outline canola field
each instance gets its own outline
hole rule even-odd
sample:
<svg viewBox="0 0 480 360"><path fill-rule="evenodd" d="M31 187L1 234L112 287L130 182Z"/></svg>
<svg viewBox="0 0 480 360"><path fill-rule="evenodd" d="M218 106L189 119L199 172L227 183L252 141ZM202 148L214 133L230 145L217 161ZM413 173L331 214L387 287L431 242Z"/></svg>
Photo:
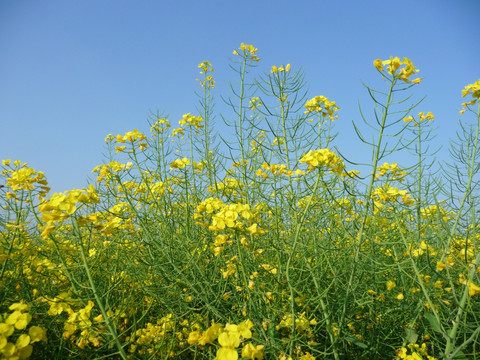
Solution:
<svg viewBox="0 0 480 360"><path fill-rule="evenodd" d="M480 79L460 90L466 101L462 104L458 135L451 142L451 159L436 173L429 144L435 131L435 115L409 99L421 89L421 74L408 57L372 61L383 84L381 88L364 87L373 101L361 107L363 123L354 123L359 138L371 151L371 163L361 172L335 149L335 122L341 114L336 102L322 95L308 97L303 73L289 64L272 66L255 79L249 70L262 65L256 47L242 43L233 53L232 66L235 76L229 95L216 96L214 67L207 61L200 63L198 114L186 113L178 124L156 113L151 117L149 134L136 130L104 138L109 152L104 162L93 169L95 180L86 188L51 194L46 175L20 160L2 159L0 187L0 359L277 359L281 360L348 359L480 359L480 221L479 217L480 155ZM222 118L236 136L232 142L215 133L215 101L225 101L235 116ZM409 151L415 165L407 167L391 161L399 151Z"/></svg>

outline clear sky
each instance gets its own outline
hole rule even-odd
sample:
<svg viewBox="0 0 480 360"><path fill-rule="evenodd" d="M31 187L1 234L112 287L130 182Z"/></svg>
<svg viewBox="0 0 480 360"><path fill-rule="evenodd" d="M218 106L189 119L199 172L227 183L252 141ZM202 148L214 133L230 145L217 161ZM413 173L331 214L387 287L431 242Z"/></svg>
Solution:
<svg viewBox="0 0 480 360"><path fill-rule="evenodd" d="M335 144L355 161L370 162L369 150L354 140L352 120L359 121L358 100L367 110L373 108L360 81L377 85L379 76L372 64L374 58L410 57L424 79L414 90L417 97L429 95L417 111L433 111L438 128L435 144L444 145L443 156L447 153L448 139L457 131L462 89L480 78L480 0L406 0L400 1L348 0L261 0L223 1L71 0L0 0L0 159L23 160L37 170L44 171L54 192L84 187L93 167L103 162L105 135L123 133L135 129L148 132L147 114L151 110L165 112L174 124L187 112L195 113L198 64L207 59L216 68L217 111L225 109L219 95L225 95L228 89L226 82L236 79L228 66L233 49L243 42L258 47L260 71L268 72L272 65L291 63L293 70L302 66L309 84L309 97L325 95L341 107L335 129L340 133ZM221 130L221 120L217 116L217 124ZM234 129L223 129L224 134Z"/></svg>

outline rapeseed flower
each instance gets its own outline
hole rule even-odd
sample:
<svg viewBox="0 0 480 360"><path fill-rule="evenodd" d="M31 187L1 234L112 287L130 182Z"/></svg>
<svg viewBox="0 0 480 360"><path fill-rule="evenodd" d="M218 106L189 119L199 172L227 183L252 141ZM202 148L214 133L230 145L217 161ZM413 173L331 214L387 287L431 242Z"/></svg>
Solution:
<svg viewBox="0 0 480 360"><path fill-rule="evenodd" d="M470 296L479 295L480 293L480 286L477 285L471 281L468 281L467 284Z"/></svg>
<svg viewBox="0 0 480 360"><path fill-rule="evenodd" d="M201 69L200 74L204 74L205 76L203 81L198 79L196 80L200 81L200 83L202 87L213 88L215 87L215 83L212 75L206 75L210 72L214 72L215 71L210 62L206 61L202 61L197 67Z"/></svg>
<svg viewBox="0 0 480 360"><path fill-rule="evenodd" d="M232 51L234 55L242 56L246 58L256 62L260 61L260 57L259 59L256 54L258 50L257 48L250 44L246 44L242 43L238 49Z"/></svg>
<svg viewBox="0 0 480 360"><path fill-rule="evenodd" d="M386 286L387 286L387 290L389 291L396 287L396 283L395 282L390 280L391 281L387 281Z"/></svg>
<svg viewBox="0 0 480 360"><path fill-rule="evenodd" d="M263 358L263 350L265 346L264 345L260 345L254 346L253 344L249 343L242 348L241 356L252 360L262 360Z"/></svg>
<svg viewBox="0 0 480 360"><path fill-rule="evenodd" d="M421 82L421 78L410 80L410 77L414 74L418 73L419 71L413 64L411 60L405 57L401 60L397 57L391 57L390 59L384 60L376 59L373 63L377 70L383 73L385 69L384 67L386 66L387 73L395 78L402 80L407 83L417 84Z"/></svg>
<svg viewBox="0 0 480 360"><path fill-rule="evenodd" d="M345 167L343 162L334 152L329 149L319 149L314 151L309 151L307 154L303 155L299 162L308 164L309 166L307 170L309 172L313 170L324 166L330 169L331 172L340 175L344 172Z"/></svg>
<svg viewBox="0 0 480 360"><path fill-rule="evenodd" d="M196 116L189 114L191 113L185 113L179 123L182 126L195 126L195 128L199 129L205 127L200 123L203 122L203 118L200 116Z"/></svg>
<svg viewBox="0 0 480 360"><path fill-rule="evenodd" d="M221 333L218 337L218 341L221 346L217 351L216 360L238 360L238 353L236 349L240 344L240 333L233 331L227 331Z"/></svg>
<svg viewBox="0 0 480 360"><path fill-rule="evenodd" d="M424 121L431 121L436 117L430 112L429 111L426 115L424 112L419 112L418 115L419 120L418 122L411 116L406 117L403 121L406 122L413 122L414 124L414 126L418 126L419 124L420 123Z"/></svg>
<svg viewBox="0 0 480 360"><path fill-rule="evenodd" d="M462 97L466 97L467 95L471 95L473 98L473 100L466 102L462 103L462 109L459 114L463 114L468 106L472 106L476 104L480 98L480 80L477 80L475 83L467 85L463 91L462 89Z"/></svg>
<svg viewBox="0 0 480 360"><path fill-rule="evenodd" d="M324 96L315 96L315 97L307 101L305 105L306 110L304 114L318 113L323 117L327 117L333 121L339 117L335 116L335 112L339 110L339 107L337 106L335 101L331 101Z"/></svg>
<svg viewBox="0 0 480 360"><path fill-rule="evenodd" d="M291 68L291 65L289 64L285 65L287 66L283 66L283 65L278 67L274 65L272 67L270 72L273 73L278 74L280 72L289 72Z"/></svg>

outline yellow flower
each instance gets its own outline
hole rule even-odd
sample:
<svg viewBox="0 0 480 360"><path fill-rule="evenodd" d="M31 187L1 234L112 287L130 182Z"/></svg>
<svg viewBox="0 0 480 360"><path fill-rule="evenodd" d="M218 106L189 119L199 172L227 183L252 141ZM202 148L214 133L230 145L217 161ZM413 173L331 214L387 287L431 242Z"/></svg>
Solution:
<svg viewBox="0 0 480 360"><path fill-rule="evenodd" d="M306 111L304 112L305 114L316 113L320 114L323 117L328 117L333 121L339 117L334 115L334 113L339 110L339 107L337 106L335 101L330 101L327 97L319 95L307 101L305 105Z"/></svg>
<svg viewBox="0 0 480 360"><path fill-rule="evenodd" d="M7 342L7 344L3 347L2 352L2 358L5 359L9 359L10 357L14 358L13 357L16 351L16 349L15 345L9 342Z"/></svg>
<svg viewBox="0 0 480 360"><path fill-rule="evenodd" d="M6 324L12 325L18 330L22 330L26 328L32 317L29 313L23 313L20 311L16 310L8 316L8 317L5 321Z"/></svg>
<svg viewBox="0 0 480 360"><path fill-rule="evenodd" d="M237 328L237 329L241 336L245 339L250 339L252 335L251 331L250 330L253 326L253 324L251 320L247 319L239 324Z"/></svg>
<svg viewBox="0 0 480 360"><path fill-rule="evenodd" d="M226 347L222 347L217 350L217 354L215 360L237 360L238 358L238 353L235 349Z"/></svg>
<svg viewBox="0 0 480 360"><path fill-rule="evenodd" d="M473 283L474 282L468 281L467 284L469 292L469 295L472 296L480 294L480 287Z"/></svg>
<svg viewBox="0 0 480 360"><path fill-rule="evenodd" d="M473 97L479 99L480 97L480 80L477 80L475 83L467 85L463 91L462 89L462 97L466 97L469 93Z"/></svg>
<svg viewBox="0 0 480 360"><path fill-rule="evenodd" d="M29 329L30 343L32 343L40 341L45 341L47 340L46 335L46 329L43 328L38 326L31 326Z"/></svg>
<svg viewBox="0 0 480 360"><path fill-rule="evenodd" d="M17 349L21 349L27 347L30 343L30 336L25 334L21 334L18 338L16 344Z"/></svg>
<svg viewBox="0 0 480 360"><path fill-rule="evenodd" d="M437 261L436 268L437 271L441 271L445 269L446 269L446 265L442 262L441 261Z"/></svg>
<svg viewBox="0 0 480 360"><path fill-rule="evenodd" d="M384 67L383 69L382 61L381 59L377 59L373 61L374 65L379 71L383 71Z"/></svg>
<svg viewBox="0 0 480 360"><path fill-rule="evenodd" d="M263 105L259 97L253 97L249 102L249 108L253 110L256 110L259 106Z"/></svg>
<svg viewBox="0 0 480 360"><path fill-rule="evenodd" d="M205 345L209 343L211 343L216 339L217 339L218 335L221 330L222 326L221 324L216 324L214 323L199 337L198 342L201 345Z"/></svg>
<svg viewBox="0 0 480 360"><path fill-rule="evenodd" d="M389 291L396 287L396 283L393 281L387 281L387 290Z"/></svg>
<svg viewBox="0 0 480 360"><path fill-rule="evenodd" d="M258 228L258 224L255 223L249 227L246 228L247 231L251 234L262 234L265 232Z"/></svg>
<svg viewBox="0 0 480 360"><path fill-rule="evenodd" d="M184 114L182 118L179 122L180 125L183 126L194 126L198 129L203 128L203 125L201 125L201 122L203 122L203 118L200 116L196 116L192 115L189 113L185 114Z"/></svg>
<svg viewBox="0 0 480 360"><path fill-rule="evenodd" d="M408 79L420 70L416 69L411 60L405 57L401 60L397 57L390 57L390 59L381 61L383 60L378 59L374 60L373 64L382 74L386 65L388 74L407 83L412 83L417 84L421 82L421 78L417 78L413 80Z"/></svg>
<svg viewBox="0 0 480 360"><path fill-rule="evenodd" d="M4 323L0 323L0 336L8 337L12 335L14 332L14 327L13 325Z"/></svg>
<svg viewBox="0 0 480 360"><path fill-rule="evenodd" d="M300 359L301 360L315 360L315 357L311 354L308 352L306 352L305 355L301 356Z"/></svg>
<svg viewBox="0 0 480 360"><path fill-rule="evenodd" d="M253 46L254 45L241 43L239 49L233 51L234 56L235 55L242 56L246 58L257 62L261 59L257 57L256 52L259 50ZM237 51L240 50L241 52Z"/></svg>
<svg viewBox="0 0 480 360"><path fill-rule="evenodd" d="M477 80L475 83L467 85L463 91L462 89L462 97L466 97L469 93L473 98L473 100L466 102L462 103L462 109L459 114L463 114L468 106L472 106L475 105L480 98L480 80Z"/></svg>
<svg viewBox="0 0 480 360"><path fill-rule="evenodd" d="M196 343L197 343L201 336L201 332L199 331L194 331L190 332L187 340L188 344L192 345Z"/></svg>
<svg viewBox="0 0 480 360"><path fill-rule="evenodd" d="M345 166L343 162L334 152L327 148L328 149L319 149L314 151L310 151L302 157L299 161L301 163L305 163L309 165L308 172L312 171L317 168L324 166L328 167L332 173L343 174Z"/></svg>
<svg viewBox="0 0 480 360"><path fill-rule="evenodd" d="M429 121L433 120L436 117L430 112L429 111L426 115L424 112L419 112L418 115L420 121L419 121L419 122L415 121L413 117L411 116L406 117L403 121L406 122L413 122L414 124L414 126L418 126L421 121L422 122L426 120Z"/></svg>
<svg viewBox="0 0 480 360"><path fill-rule="evenodd" d="M218 337L218 341L221 346L221 348L217 350L217 354L216 359L219 360L234 360L238 359L238 353L236 349L240 344L240 333L232 330L232 326L236 326L237 325L227 325L226 330L226 332L222 332ZM227 329L230 326L230 330Z"/></svg>
<svg viewBox="0 0 480 360"><path fill-rule="evenodd" d="M6 346L8 342L7 337L6 337L2 335L0 335L0 351L2 351L2 349Z"/></svg>
<svg viewBox="0 0 480 360"><path fill-rule="evenodd" d="M184 168L188 165L190 164L190 160L186 158L182 158L184 159L177 159L170 164L170 168L173 169L180 169Z"/></svg>
<svg viewBox="0 0 480 360"><path fill-rule="evenodd" d="M29 310L29 306L22 301L22 302L12 304L11 306L10 304L9 310L14 311L16 310L21 311L27 311Z"/></svg>
<svg viewBox="0 0 480 360"><path fill-rule="evenodd" d="M274 65L272 67L270 72L278 74L280 72L289 72L292 65L288 64L284 67L283 65L278 67Z"/></svg>
<svg viewBox="0 0 480 360"><path fill-rule="evenodd" d="M264 345L259 345L255 346L250 343L247 343L242 349L241 356L253 360L257 360L255 359L262 360L263 358L263 353Z"/></svg>

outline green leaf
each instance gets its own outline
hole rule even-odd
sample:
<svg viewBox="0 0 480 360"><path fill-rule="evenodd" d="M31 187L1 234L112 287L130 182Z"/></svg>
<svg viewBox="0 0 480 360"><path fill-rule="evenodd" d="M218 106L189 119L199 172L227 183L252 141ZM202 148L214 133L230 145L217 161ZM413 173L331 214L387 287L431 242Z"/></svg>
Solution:
<svg viewBox="0 0 480 360"><path fill-rule="evenodd" d="M429 322L433 330L438 333L443 333L439 322L437 318L431 313L427 312L425 312L425 316Z"/></svg>
<svg viewBox="0 0 480 360"><path fill-rule="evenodd" d="M416 343L418 338L418 335L415 329L411 328L407 328L406 330L405 328L406 335L405 339L407 342L408 343Z"/></svg>
<svg viewBox="0 0 480 360"><path fill-rule="evenodd" d="M468 359L464 353L460 350L461 351L456 352L453 358L453 359L458 360L468 360Z"/></svg>
<svg viewBox="0 0 480 360"><path fill-rule="evenodd" d="M349 336L344 338L346 339L346 340L364 349L368 348L368 346L364 343L359 340L355 337L351 337Z"/></svg>

